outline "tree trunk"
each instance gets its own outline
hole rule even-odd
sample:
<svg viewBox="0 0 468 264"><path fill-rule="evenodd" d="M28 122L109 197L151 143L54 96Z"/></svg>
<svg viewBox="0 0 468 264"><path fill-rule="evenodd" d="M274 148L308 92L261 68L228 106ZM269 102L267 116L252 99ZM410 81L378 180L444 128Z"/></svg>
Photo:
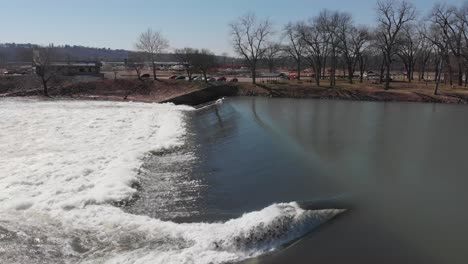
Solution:
<svg viewBox="0 0 468 264"><path fill-rule="evenodd" d="M156 71L156 65L153 59L152 64L153 76L154 80L157 80Z"/></svg>
<svg viewBox="0 0 468 264"><path fill-rule="evenodd" d="M464 86L466 88L468 84L468 69L466 66L465 69L465 77L464 75L465 79Z"/></svg>
<svg viewBox="0 0 468 264"><path fill-rule="evenodd" d="M422 78L423 81L424 79L425 81L425 70L426 66L427 65L423 64L421 69L420 78L420 82Z"/></svg>
<svg viewBox="0 0 468 264"><path fill-rule="evenodd" d="M350 84L353 84L353 78L354 72L351 65L348 65L348 80Z"/></svg>
<svg viewBox="0 0 468 264"><path fill-rule="evenodd" d="M336 67L336 57L334 49L332 52L331 64L330 81L330 86L334 87L336 83L335 84Z"/></svg>
<svg viewBox="0 0 468 264"><path fill-rule="evenodd" d="M314 67L315 79L316 85L319 86L320 86L321 72L322 71L321 67L317 65L318 66Z"/></svg>
<svg viewBox="0 0 468 264"><path fill-rule="evenodd" d="M459 58L458 69L458 85L461 86L463 85L463 65L460 61L460 60Z"/></svg>
<svg viewBox="0 0 468 264"><path fill-rule="evenodd" d="M322 80L325 78L326 74L325 70L326 71L327 62L327 58L324 58L323 64L323 68L321 67L320 66L321 70L321 76L320 76Z"/></svg>
<svg viewBox="0 0 468 264"><path fill-rule="evenodd" d="M252 83L255 84L256 84L256 69L255 65L252 69Z"/></svg>
<svg viewBox="0 0 468 264"><path fill-rule="evenodd" d="M450 63L451 62L446 62L448 63L449 77L449 82L450 86L453 86L453 69Z"/></svg>
<svg viewBox="0 0 468 264"><path fill-rule="evenodd" d="M48 91L48 89L47 80L46 80L43 78L42 77L43 89L44 96L49 97L50 97Z"/></svg>
<svg viewBox="0 0 468 264"><path fill-rule="evenodd" d="M434 95L438 95L438 91L441 77L442 73L443 61L443 59L440 59L439 66L438 64L436 70L438 73L436 80L436 86L434 91Z"/></svg>
<svg viewBox="0 0 468 264"><path fill-rule="evenodd" d="M410 84L412 80L410 79L412 79L411 76L411 69L409 66L407 72L408 81Z"/></svg>
<svg viewBox="0 0 468 264"><path fill-rule="evenodd" d="M385 62L383 61L380 68L379 83L382 83L384 78L385 66Z"/></svg>
<svg viewBox="0 0 468 264"><path fill-rule="evenodd" d="M301 78L301 61L299 57L297 60L297 80L299 80L300 82Z"/></svg>
<svg viewBox="0 0 468 264"><path fill-rule="evenodd" d="M360 76L360 83L363 83L364 67L364 62L362 57L360 56L358 59L359 66Z"/></svg>
<svg viewBox="0 0 468 264"><path fill-rule="evenodd" d="M391 66L390 62L391 58L387 57L386 64L385 62L386 66L386 74L385 85L384 90L389 90L390 86L390 64Z"/></svg>
<svg viewBox="0 0 468 264"><path fill-rule="evenodd" d="M156 63L153 61L155 61L154 54L151 54L151 61L153 68L153 79L156 80L159 78L156 78Z"/></svg>

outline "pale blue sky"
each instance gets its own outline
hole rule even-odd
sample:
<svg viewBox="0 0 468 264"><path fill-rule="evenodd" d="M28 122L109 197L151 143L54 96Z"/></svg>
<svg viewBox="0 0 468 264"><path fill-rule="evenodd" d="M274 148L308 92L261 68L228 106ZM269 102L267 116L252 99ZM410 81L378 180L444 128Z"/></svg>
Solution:
<svg viewBox="0 0 468 264"><path fill-rule="evenodd" d="M220 0L155 0L151 1L123 0L20 0L0 0L0 42L32 43L43 44L53 43L58 44L72 44L96 47L104 47L128 49L132 49L137 36L148 27L159 30L169 39L171 48L179 48L187 46L198 48L208 48L219 54L225 52L232 54L232 49L230 45L228 24L237 17L251 11L256 13L259 17L270 18L278 31L289 21L303 20L315 15L323 9L339 10L351 13L357 23L373 25L375 20L375 14L374 9L376 0L356 0L352 1L336 0L232 0L228 1ZM419 13L425 15L438 0L413 0ZM447 0L446 3L460 5L464 0Z"/></svg>

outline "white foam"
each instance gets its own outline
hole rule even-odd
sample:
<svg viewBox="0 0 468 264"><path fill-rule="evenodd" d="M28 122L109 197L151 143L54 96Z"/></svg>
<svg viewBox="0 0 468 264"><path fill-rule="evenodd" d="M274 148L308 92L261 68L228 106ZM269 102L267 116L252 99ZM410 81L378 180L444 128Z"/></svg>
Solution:
<svg viewBox="0 0 468 264"><path fill-rule="evenodd" d="M0 209L24 209L33 208L43 210L53 210L59 207L63 208L82 207L87 204L96 204L127 199L136 191L129 186L136 180L137 171L141 163L141 156L150 151L177 146L183 143L180 138L185 132L180 111L189 108L167 105L132 103L65 101L51 102L2 100L0 116L0 149L2 153L0 161Z"/></svg>
<svg viewBox="0 0 468 264"><path fill-rule="evenodd" d="M181 106L153 104L105 102L12 100L0 100L0 226L7 231L18 234L14 244L23 241L40 241L45 237L54 243L46 244L51 248L39 253L58 251L71 260L92 263L220 263L245 259L273 250L304 235L317 225L338 214L338 210L304 211L295 203L272 205L262 210L245 214L239 218L222 223L210 223L178 224L126 213L108 203L129 198L137 191L130 186L135 181L142 156L150 151L176 147L182 145L185 132L182 112L193 108ZM20 247L7 247L21 264L23 255ZM77 250L71 246L78 243L83 250Z"/></svg>

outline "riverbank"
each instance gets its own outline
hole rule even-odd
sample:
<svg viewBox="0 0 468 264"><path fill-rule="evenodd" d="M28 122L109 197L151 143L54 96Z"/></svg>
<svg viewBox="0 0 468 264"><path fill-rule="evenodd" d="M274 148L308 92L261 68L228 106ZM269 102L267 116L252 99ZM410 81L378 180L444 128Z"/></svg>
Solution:
<svg viewBox="0 0 468 264"><path fill-rule="evenodd" d="M441 85L438 95L434 95L434 83L415 82L411 83L403 82L392 82L391 90L383 90L382 85L369 82L349 84L345 81L338 81L336 87L332 88L325 85L319 86L309 82L293 81L284 81L254 84L248 83L217 83L189 82L182 80L169 80L165 79L140 81L135 79L121 79L113 80L105 79L96 81L84 82L54 87L50 89L50 95L54 97L81 99L147 102L171 102L176 104L201 105L216 100L225 96L253 96L295 98L328 99L363 101L393 101L468 104L468 89L462 87L452 88L447 85ZM36 89L20 90L10 89L0 95L5 97L24 96L42 96L42 89Z"/></svg>
<svg viewBox="0 0 468 264"><path fill-rule="evenodd" d="M312 83L293 81L283 81L285 82L265 83L255 85L246 83L240 84L239 94L245 96L260 96L290 98L332 99L363 101L393 101L416 102L446 103L457 104L468 104L468 89L459 87L454 89L442 84L438 95L434 95L434 83L429 83L415 82L411 83L401 82L391 82L391 90L384 90L381 84L366 83L362 84L358 83L350 84L343 81L337 82L337 86L334 89L325 85L319 87Z"/></svg>

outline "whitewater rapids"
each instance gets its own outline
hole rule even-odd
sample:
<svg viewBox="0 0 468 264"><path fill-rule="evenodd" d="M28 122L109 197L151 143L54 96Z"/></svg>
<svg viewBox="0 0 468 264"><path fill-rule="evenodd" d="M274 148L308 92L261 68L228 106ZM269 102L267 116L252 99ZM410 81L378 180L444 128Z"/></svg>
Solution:
<svg viewBox="0 0 468 264"><path fill-rule="evenodd" d="M200 223L180 224L127 213L111 203L132 199L137 191L134 187L144 156L151 152L175 148L184 145L184 137L187 133L183 117L187 111L193 111L191 107L159 104L83 101L46 101L26 99L1 99L0 107L0 263L220 263L243 260L272 251L303 236L317 226L338 214L341 210L303 210L295 202L270 205L262 210L244 214L238 218L221 223Z"/></svg>

